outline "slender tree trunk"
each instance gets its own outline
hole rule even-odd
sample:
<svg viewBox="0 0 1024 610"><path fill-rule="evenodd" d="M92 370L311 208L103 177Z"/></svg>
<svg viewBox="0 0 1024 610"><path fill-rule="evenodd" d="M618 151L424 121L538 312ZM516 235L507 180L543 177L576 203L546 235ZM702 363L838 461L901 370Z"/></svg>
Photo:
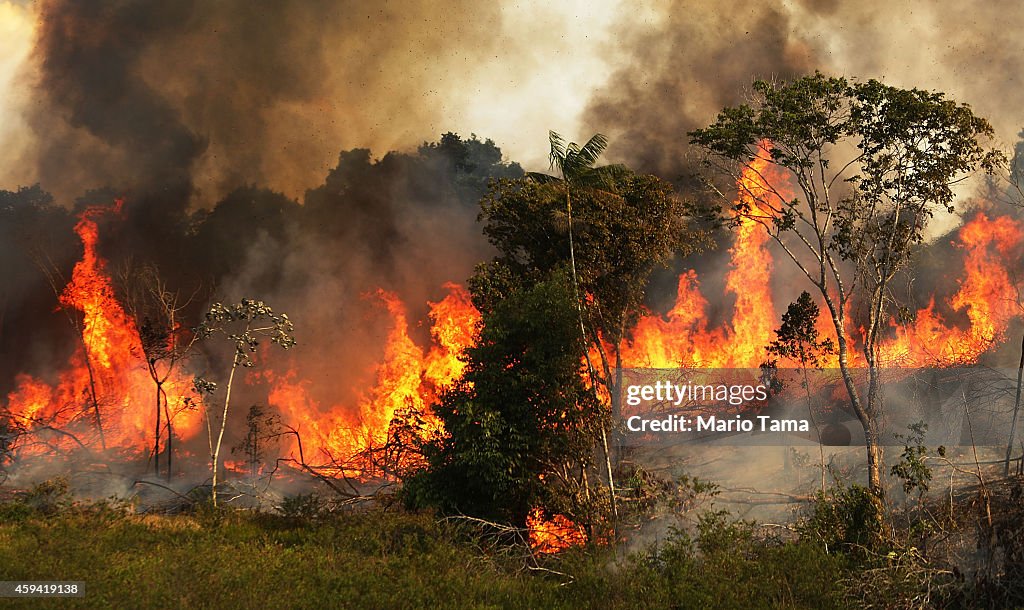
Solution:
<svg viewBox="0 0 1024 610"><path fill-rule="evenodd" d="M163 401L166 426L166 445L167 461L166 459L167 469L166 477L169 482L172 477L173 440L173 428L166 393L164 393Z"/></svg>
<svg viewBox="0 0 1024 610"><path fill-rule="evenodd" d="M826 493L826 486L825 461L821 433L821 428L814 414L813 405L806 362L802 360L801 365L802 369L809 416L815 429L819 449L821 490L823 495Z"/></svg>
<svg viewBox="0 0 1024 610"><path fill-rule="evenodd" d="M1022 337L1021 352L1021 357L1018 369L1015 404L1013 412L1012 422L1010 428L1005 461L1004 475L1009 476L1010 463L1015 435L1018 422L1018 417L1021 404L1022 392L1022 381L1024 381L1024 337Z"/></svg>
<svg viewBox="0 0 1024 610"><path fill-rule="evenodd" d="M609 482L609 491L610 501L613 518L618 519L617 507L616 494L613 473L612 464L607 437L606 426L602 424L601 432L604 451Z"/></svg>
<svg viewBox="0 0 1024 610"><path fill-rule="evenodd" d="M159 476L159 467L161 428L161 384L156 381L156 419L154 437L154 448L153 452L154 460L154 471L155 475Z"/></svg>
<svg viewBox="0 0 1024 610"><path fill-rule="evenodd" d="M213 452L212 496L213 506L217 508L217 494L219 463L219 456L226 425L230 400L233 378L238 366L238 361L236 355L227 383L226 394L220 427L216 443Z"/></svg>
<svg viewBox="0 0 1024 610"><path fill-rule="evenodd" d="M565 181L567 214L567 223L570 252L570 262L575 301L577 306L582 340L584 345L584 352L587 364L591 387L597 395L594 377L594 369L589 354L589 342L585 328L583 309L583 304L581 299L575 261L570 188L568 182ZM617 508L613 470L607 437L607 427L602 423L601 432L606 464L609 487L610 502L613 516L617 517ZM613 394L613 406L615 399Z"/></svg>
<svg viewBox="0 0 1024 610"><path fill-rule="evenodd" d="M100 411L93 367L90 360L87 347L85 350L85 359L89 380L89 388L93 406L95 423L99 436L102 450L106 451L105 435L102 425L102 421ZM82 337L83 345L85 345L85 339L83 334Z"/></svg>
<svg viewBox="0 0 1024 610"><path fill-rule="evenodd" d="M879 442L879 435L876 426L873 424L865 428L865 435L867 448L869 488L874 496L880 500L883 496L883 492L881 484L881 472L883 457L883 450Z"/></svg>
<svg viewBox="0 0 1024 610"><path fill-rule="evenodd" d="M884 448L879 442L878 420L879 386L879 372L873 357L868 365L868 373L869 379L866 411L868 415L870 434L866 436L868 447L869 487L878 499L883 499L884 491L882 485L882 464L884 460Z"/></svg>
<svg viewBox="0 0 1024 610"><path fill-rule="evenodd" d="M882 499L881 470L882 450L879 445L874 412L870 409L872 405L870 399L867 407L862 403L849 363L849 345L845 336L845 317L842 310L844 302L841 298L838 304L833 302L827 291L820 287L830 311L837 333L837 340L839 356L839 368L852 405L865 433L866 447L868 462L868 477L869 489L878 499ZM876 373L873 363L869 363L869 377Z"/></svg>

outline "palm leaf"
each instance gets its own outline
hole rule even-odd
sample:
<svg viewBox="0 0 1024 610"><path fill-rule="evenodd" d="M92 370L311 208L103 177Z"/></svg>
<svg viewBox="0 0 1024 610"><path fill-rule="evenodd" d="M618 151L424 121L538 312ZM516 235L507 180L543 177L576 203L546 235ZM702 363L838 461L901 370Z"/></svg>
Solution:
<svg viewBox="0 0 1024 610"><path fill-rule="evenodd" d="M565 175L564 168L564 163L567 156L567 150L565 139L552 129L549 133L550 150L549 159L551 168L557 170L560 174Z"/></svg>
<svg viewBox="0 0 1024 610"><path fill-rule="evenodd" d="M595 165L598 159L604 152L608 145L608 138L602 134L598 133L591 137L585 145L579 149L577 156L581 165L591 168Z"/></svg>
<svg viewBox="0 0 1024 610"><path fill-rule="evenodd" d="M549 184L557 182L561 182L561 179L555 176L539 172L527 172L526 177L531 180L540 184Z"/></svg>

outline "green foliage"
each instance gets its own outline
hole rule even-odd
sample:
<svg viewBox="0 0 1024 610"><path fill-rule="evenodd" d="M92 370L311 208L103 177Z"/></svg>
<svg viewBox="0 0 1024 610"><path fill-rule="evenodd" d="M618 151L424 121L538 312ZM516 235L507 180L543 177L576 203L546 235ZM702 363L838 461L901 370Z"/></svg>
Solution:
<svg viewBox="0 0 1024 610"><path fill-rule="evenodd" d="M782 324L775 332L777 338L766 347L769 354L795 361L802 367L819 367L822 357L834 353L835 347L831 338L820 338L817 326L819 308L807 291L803 291L796 301L790 304L782 317Z"/></svg>
<svg viewBox="0 0 1024 610"><path fill-rule="evenodd" d="M61 600L64 607L165 608L169 607L226 608L260 607L289 608L490 607L549 607L558 603L558 584L503 573L449 538L430 518L374 513L311 523L258 514L223 512L211 516L124 517L114 520L83 512L0 524L0 580L36 580L54 577L86 581L86 597ZM12 607L38 607L38 600L4 600Z"/></svg>
<svg viewBox="0 0 1024 610"><path fill-rule="evenodd" d="M24 505L44 515L52 515L70 508L72 504L72 499L67 478L63 477L56 477L33 485L24 495L21 500Z"/></svg>
<svg viewBox="0 0 1024 610"><path fill-rule="evenodd" d="M602 417L601 409L579 375L583 352L570 285L564 273L559 273L532 286L520 287L483 314L483 323L477 345L467 350L465 378L445 394L434 410L444 425L444 434L422 448L428 463L427 470L406 484L407 499L414 505L434 505L449 513L461 513L493 520L522 524L532 506L549 503L557 492L556 475L566 468L577 472L589 462L595 429Z"/></svg>
<svg viewBox="0 0 1024 610"><path fill-rule="evenodd" d="M262 301L250 299L242 299L239 303L227 305L218 302L213 303L205 316L204 320L196 330L196 335L202 340L219 333L225 336L235 347L233 366L251 367L255 365L250 355L256 352L261 338L265 338L287 350L296 344L292 333L295 327L286 314L274 314L272 308Z"/></svg>
<svg viewBox="0 0 1024 610"><path fill-rule="evenodd" d="M368 607L495 608L840 607L843 563L812 546L763 544L751 533L749 525L710 520L694 542L678 532L657 549L615 563L607 552L571 553L544 565L575 577L571 584L546 572L517 569L485 556L430 517L380 512L337 514L312 521L239 511L169 517L135 516L109 511L83 510L45 517L34 514L16 521L0 520L0 580L42 579L54 574L88 583L85 597L62 600L65 607L272 607L279 608ZM7 600L12 607L38 607L38 600ZM721 547L729 539L732 548Z"/></svg>
<svg viewBox="0 0 1024 610"><path fill-rule="evenodd" d="M308 520L316 518L323 514L323 500L315 493L299 494L287 497L283 499L280 507L280 511L283 516L293 519Z"/></svg>
<svg viewBox="0 0 1024 610"><path fill-rule="evenodd" d="M519 164L502 162L502 152L491 139L482 140L473 135L467 139L450 132L442 135L439 141L422 144L415 153L391 152L376 161L368 149L357 149L341 152L336 168L331 169L323 185L308 191L303 206L303 234L323 235L339 240L339 251L355 254L363 249L373 250L380 260L382 273L390 268L397 238L414 238L407 226L409 214L437 213L450 222L477 233L471 219L480 198L486 191L491 180L519 178L524 173Z"/></svg>
<svg viewBox="0 0 1024 610"><path fill-rule="evenodd" d="M590 295L585 304L591 327L600 330L607 340L617 341L640 313L647 281L655 267L666 264L675 253L693 251L701 242L698 234L689 229L684 203L675 195L671 185L653 176L636 174L623 169L607 177L601 188L572 187L573 233L577 276L581 295ZM508 268L509 275L535 279L569 263L570 258L564 185L560 182L544 182L528 179L495 181L481 202L484 233L500 253L495 264Z"/></svg>
<svg viewBox="0 0 1024 610"><path fill-rule="evenodd" d="M628 472L618 472L616 478L617 485L616 494L631 506L631 514L636 518L644 520L661 511L667 511L673 514L683 514L691 511L719 494L720 490L717 484L686 474L675 476L661 476L634 464Z"/></svg>
<svg viewBox="0 0 1024 610"><path fill-rule="evenodd" d="M709 162L734 177L758 159L785 171L798 196L782 198L785 185L759 171L769 183L770 193L758 196L758 210L751 210L748 200L732 203L733 219L747 217L762 223L775 235L789 233L799 237L812 254L821 264L801 268L822 289L827 273L840 274L830 257L852 261L868 292L886 284L907 261L913 246L923 241L926 224L937 210L952 210L955 184L977 170L993 171L1006 161L999 151L985 148L982 142L993 138L993 129L985 119L975 116L969 106L947 99L943 93L888 86L875 80L853 82L819 73L788 82L755 81L753 103L723 110L713 125L691 132L691 141L709 153ZM877 313L889 297L882 288L870 308Z"/></svg>
<svg viewBox="0 0 1024 610"><path fill-rule="evenodd" d="M732 183L716 189L724 203L717 213L735 224L745 221L759 223L814 286L829 309L836 333L840 367L854 410L865 432L870 489L881 496L882 457L877 421L882 408L878 393L878 346L898 305L891 281L908 267L912 252L923 242L927 225L937 211L953 212L954 187L976 171L993 172L1006 161L998 150L985 148L993 138L993 128L966 105L947 99L943 93L892 87L875 80L857 82L816 74L786 82L755 81L752 103L724 109L710 126L690 133L691 142L705 150L708 163ZM849 366L851 344L846 340L847 308L856 301L863 319L852 321L864 330L857 346L863 353L869 377L865 399L857 388ZM732 198L732 184L750 185L741 176L757 175L767 188L747 188L748 197Z"/></svg>
<svg viewBox="0 0 1024 610"><path fill-rule="evenodd" d="M712 512L700 518L695 536L675 529L666 540L650 551L639 554L631 560L632 569L624 570L619 582L630 589L645 607L713 608L748 608L797 607L836 608L845 607L840 581L848 567L842 557L825 553L821 546L803 541L785 543L766 540L757 534L754 523L730 520L726 513Z"/></svg>
<svg viewBox="0 0 1024 610"><path fill-rule="evenodd" d="M883 508L879 499L868 488L854 484L845 488L834 490L829 494L819 492L807 516L799 525L798 530L802 537L821 542L825 548L847 552L855 556L863 556L864 551L880 549L883 545Z"/></svg>
<svg viewBox="0 0 1024 610"><path fill-rule="evenodd" d="M918 422L908 426L910 434L906 435L896 434L896 439L904 442L904 448L899 461L891 467L891 474L901 479L904 492L910 494L916 490L920 497L928 491L933 474L931 469L926 463L928 453L927 448L922 444L927 431L927 424L923 422ZM943 455L945 451L943 446L937 450Z"/></svg>
<svg viewBox="0 0 1024 610"><path fill-rule="evenodd" d="M212 502L215 508L218 502L218 479L220 468L220 450L227 424L233 380L238 367L253 367L255 363L250 354L257 352L260 338L265 338L287 350L296 344L292 334L294 327L287 314L275 314L271 308L262 301L243 298L239 303L227 305L217 302L212 304L202 323L196 330L197 339L206 339L218 333L223 336L235 347L227 383L223 409L219 419L219 430L211 446ZM201 395L214 393L217 385L197 377L194 381L195 391Z"/></svg>
<svg viewBox="0 0 1024 610"><path fill-rule="evenodd" d="M267 607L312 608L330 607L547 608L672 608L1019 607L1021 583L1008 573L999 580L964 577L931 562L915 547L859 555L847 547L823 545L812 531L795 540L764 535L762 528L718 512L705 514L692 531L673 530L654 546L624 557L619 552L597 546L542 559L541 570L524 570L520 564L481 553L463 532L427 516L380 511L321 514L314 519L240 511L220 511L171 516L135 515L105 503L44 515L18 502L0 505L0 580L40 580L58 573L62 578L87 582L87 597L62 600L66 607ZM38 607L38 600L6 600L8 607ZM1019 531L1021 521L1014 514L1006 523Z"/></svg>

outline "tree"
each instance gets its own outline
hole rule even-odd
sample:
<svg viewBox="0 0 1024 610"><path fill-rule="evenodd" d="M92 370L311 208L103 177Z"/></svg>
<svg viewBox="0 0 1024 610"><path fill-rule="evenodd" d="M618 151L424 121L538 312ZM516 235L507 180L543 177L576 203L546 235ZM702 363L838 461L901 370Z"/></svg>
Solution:
<svg viewBox="0 0 1024 610"><path fill-rule="evenodd" d="M180 322L180 315L192 299L182 302L179 294L168 287L155 266L147 265L135 268L129 260L121 269L120 278L126 312L132 317L138 330L142 353L136 355L145 361L147 372L153 382L155 390L155 418L153 456L154 473L160 475L161 442L166 432L163 451L166 455L166 475L169 481L172 474L173 446L174 431L173 420L191 401L178 407L178 411L172 411L165 385L179 365L187 358L197 338L196 334L188 332Z"/></svg>
<svg viewBox="0 0 1024 610"><path fill-rule="evenodd" d="M986 148L982 142L993 137L992 126L966 106L947 99L943 93L891 87L874 80L854 82L819 74L781 83L755 81L750 103L724 109L712 125L690 133L691 141L706 151L708 165L749 191L749 197L727 206L732 220L750 219L762 226L821 295L835 328L839 364L850 401L866 435L869 486L877 498L882 496L878 421L880 415L878 343L898 302L891 284L898 273L904 271L916 246L923 241L925 227L936 212L953 212L954 187L978 170L992 171L1005 160L1000 153ZM858 347L846 337L848 306L857 304L864 310L859 348L867 370L868 389L862 393L855 380L850 352ZM755 192L740 177L754 174L767 190ZM787 194L790 184L796 196Z"/></svg>
<svg viewBox="0 0 1024 610"><path fill-rule="evenodd" d="M266 445L281 436L282 430L279 414L270 412L264 405L254 404L250 406L246 418L246 435L236 446L231 449L231 454L241 454L249 468L249 473L254 485L266 456Z"/></svg>
<svg viewBox="0 0 1024 610"><path fill-rule="evenodd" d="M463 379L445 393L434 411L443 424L444 432L423 447L428 467L405 485L412 503L434 505L447 512L524 525L529 510L539 505L571 510L584 470L589 466L594 433L603 422L593 416L601 410L581 377L584 345L579 338L576 307L566 272L562 271L533 284L505 287L510 291L491 308L485 308L478 343L466 352L467 369Z"/></svg>
<svg viewBox="0 0 1024 610"><path fill-rule="evenodd" d="M666 263L674 253L693 250L697 234L687 230L685 208L669 184L651 175L638 175L621 165L595 166L607 145L607 138L597 133L582 146L567 142L553 130L549 135L551 166L559 175L531 173L523 179L496 181L481 202L484 232L500 253L494 264L517 276L544 277L563 264L570 270L580 338L600 356L600 370L594 366L589 347L583 354L591 384L602 383L612 402L613 419L620 414L618 387L621 383L620 344L642 310L644 290L653 268ZM615 513L613 466L606 431L600 430L604 453L613 509ZM612 346L611 358L605 351L606 342Z"/></svg>
<svg viewBox="0 0 1024 610"><path fill-rule="evenodd" d="M243 299L238 303L230 305L214 302L206 314L204 322L196 329L196 336L200 339L205 339L217 334L222 335L234 346L230 370L226 386L223 410L219 420L219 429L215 441L213 440L211 419L207 409L207 423L210 440L212 479L212 501L216 508L220 452L228 417L233 382L238 367L253 367L255 363L251 354L256 352L260 338L265 338L287 350L296 344L291 332L295 329L287 314L275 314L269 306L259 300ZM208 391L214 390L216 386L209 381L197 379L196 386Z"/></svg>
<svg viewBox="0 0 1024 610"><path fill-rule="evenodd" d="M605 385L614 400L618 394L611 368L621 366L619 347L642 312L647 281L655 267L666 265L673 255L690 253L702 247L704 235L689 228L686 204L677 197L672 186L654 176L637 174L622 166L593 167L607 141L597 134L585 145L565 144L559 134L551 133L552 164L564 178L533 174L524 179L496 181L481 203L485 234L500 253L492 264L506 268L512 276L540 277L565 264L572 274L581 333L600 356L600 373L593 376ZM605 345L611 346L612 354L606 354Z"/></svg>
<svg viewBox="0 0 1024 610"><path fill-rule="evenodd" d="M825 463L820 426L814 415L808 368L821 368L823 357L834 353L834 343L829 337L821 338L816 325L821 312L808 291L803 291L796 301L790 304L782 317L782 325L775 330L776 338L765 349L770 355L791 360L798 364L802 375L801 385L805 391L809 416L816 430L818 441L822 494L826 492ZM775 368L776 362L767 362L766 367Z"/></svg>
<svg viewBox="0 0 1024 610"><path fill-rule="evenodd" d="M9 464L13 459L12 451L16 438L19 434L12 417L7 410L0 410L0 485L5 481L7 474L7 468Z"/></svg>

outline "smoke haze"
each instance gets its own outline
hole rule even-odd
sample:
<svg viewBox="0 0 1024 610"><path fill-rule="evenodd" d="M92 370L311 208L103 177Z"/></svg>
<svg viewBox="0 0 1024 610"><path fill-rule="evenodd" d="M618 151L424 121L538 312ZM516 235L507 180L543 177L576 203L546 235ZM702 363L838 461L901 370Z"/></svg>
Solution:
<svg viewBox="0 0 1024 610"><path fill-rule="evenodd" d="M113 264L143 251L173 282L201 269L202 305L212 299L261 298L295 318L303 351L291 355L325 398L353 400L379 357L389 324L369 292L378 287L398 291L411 320L422 320L427 300L440 300L444 281L462 281L491 252L475 219L487 178L519 175L515 160L532 170L545 170L549 128L580 142L599 130L611 139L608 158L683 184L693 168L686 133L709 123L723 106L741 102L753 78L786 78L815 71L945 91L992 121L1007 148L1022 125L1016 102L1024 93L1024 58L1017 43L1024 7L980 2L909 4L823 0L711 1L601 2L447 3L443 10L430 0L316 3L286 0L275 3L117 0L43 0L33 3L0 1L0 190L38 182L64 209L125 194L127 218L120 227L103 226L102 248ZM53 294L25 256L10 253L18 268L0 271L0 344L5 348L0 390L10 389L13 364L59 362L67 355L45 346L68 342L66 321L52 312ZM79 250L67 230L74 220L60 216L39 224L67 235L61 247L48 251L66 275ZM722 266L725 251L705 257L705 264ZM448 131L462 134L459 142L437 140ZM9 225L3 235L21 235L20 225ZM493 138L500 149L469 135ZM194 286L177 283L187 296Z"/></svg>

